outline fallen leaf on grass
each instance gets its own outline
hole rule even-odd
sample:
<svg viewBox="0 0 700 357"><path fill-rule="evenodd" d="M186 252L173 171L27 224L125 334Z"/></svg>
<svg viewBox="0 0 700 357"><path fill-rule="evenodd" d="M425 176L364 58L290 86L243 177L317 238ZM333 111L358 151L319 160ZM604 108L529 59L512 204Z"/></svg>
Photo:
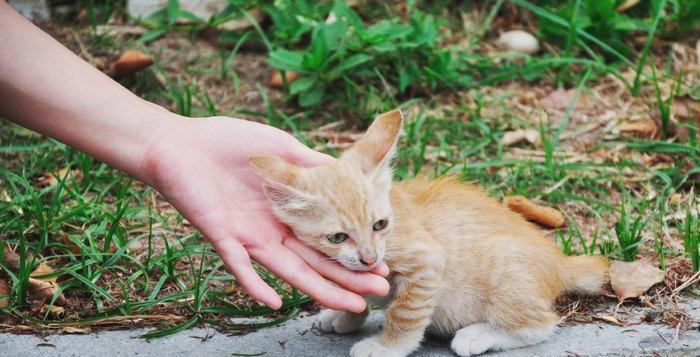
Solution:
<svg viewBox="0 0 700 357"><path fill-rule="evenodd" d="M95 33L99 35L111 35L115 36L132 35L140 35L144 34L147 30L145 27L136 25L117 25L108 24L104 25L99 25L95 27Z"/></svg>
<svg viewBox="0 0 700 357"><path fill-rule="evenodd" d="M9 283L4 279L0 279L0 308L3 308L8 305L9 301L10 289Z"/></svg>
<svg viewBox="0 0 700 357"><path fill-rule="evenodd" d="M64 332L70 334L86 334L91 332L91 329L87 327L83 328L70 326L65 326L63 329Z"/></svg>
<svg viewBox="0 0 700 357"><path fill-rule="evenodd" d="M504 146L509 146L517 144L525 140L532 144L537 144L540 140L540 135L539 131L532 129L517 129L517 130L506 132L503 136L500 143Z"/></svg>
<svg viewBox="0 0 700 357"><path fill-rule="evenodd" d="M282 87L283 83L281 72L274 70L269 81L270 86L278 88ZM294 81L301 77L300 73L290 71L286 71L284 77L288 86L290 84Z"/></svg>
<svg viewBox="0 0 700 357"><path fill-rule="evenodd" d="M226 22L220 25L221 28L230 31L237 31L245 29L253 26L253 24L248 17L245 17L241 19L233 19ZM262 22L266 19L266 14L258 7L257 7L247 10L248 14L258 23Z"/></svg>
<svg viewBox="0 0 700 357"><path fill-rule="evenodd" d="M40 263L30 275L29 282L29 288L31 297L35 300L46 301L51 301L54 295L59 289L56 277L38 278L38 277L54 273L54 269L49 266L45 263ZM61 292L55 302L58 305L64 305L66 302L65 298Z"/></svg>
<svg viewBox="0 0 700 357"><path fill-rule="evenodd" d="M683 198L681 194L679 193L673 193L669 198L669 203L673 205L680 203Z"/></svg>
<svg viewBox="0 0 700 357"><path fill-rule="evenodd" d="M82 180L82 172L79 170L71 170L68 167L59 169L55 172L47 172L40 175L37 179L38 180L34 185L35 188L40 188L51 187L57 185L61 179L66 179L73 178L78 181Z"/></svg>
<svg viewBox="0 0 700 357"><path fill-rule="evenodd" d="M700 122L700 101L687 98L675 98L671 104L671 112L674 118L675 118L679 121L691 120L693 119Z"/></svg>
<svg viewBox="0 0 700 357"><path fill-rule="evenodd" d="M597 314L593 316L595 318L602 321L622 327L627 326L627 324L620 321L614 316L611 315Z"/></svg>
<svg viewBox="0 0 700 357"><path fill-rule="evenodd" d="M29 278L29 287L31 297L36 300L45 301L50 301L53 297L53 296L59 288L57 284L52 282L33 278ZM66 302L65 298L62 293L61 293L56 300L55 303L59 305L64 305Z"/></svg>
<svg viewBox="0 0 700 357"><path fill-rule="evenodd" d="M660 132L659 128L655 121L649 118L637 120L631 121L626 121L620 124L618 127L621 133L622 133L642 139L653 139L658 137Z"/></svg>
<svg viewBox="0 0 700 357"><path fill-rule="evenodd" d="M504 202L508 208L522 215L527 219L545 226L553 228L562 227L566 222L564 215L558 210L554 208L537 205L523 196L509 196L504 198Z"/></svg>
<svg viewBox="0 0 700 357"><path fill-rule="evenodd" d="M5 246L3 252L3 259L2 263L9 268L13 272L19 271L19 262L20 258L18 254L14 250L9 247L11 246Z"/></svg>
<svg viewBox="0 0 700 357"><path fill-rule="evenodd" d="M554 110L562 110L567 109L576 96L576 89L556 89L548 95L540 100L540 104L547 109ZM574 107L578 109L586 107L590 104L590 97L588 93L581 91Z"/></svg>
<svg viewBox="0 0 700 357"><path fill-rule="evenodd" d="M50 307L49 305L49 315L55 319L59 319L64 317L65 313L65 309L63 307L59 306L55 306L51 305Z"/></svg>
<svg viewBox="0 0 700 357"><path fill-rule="evenodd" d="M626 0L616 8L618 12L623 12L628 9L634 6L640 2L640 0Z"/></svg>
<svg viewBox="0 0 700 357"><path fill-rule="evenodd" d="M648 260L640 260L633 262L612 261L609 271L611 285L613 290L620 301L630 298L635 298L646 292L654 285L664 280L665 272L659 269Z"/></svg>
<svg viewBox="0 0 700 357"><path fill-rule="evenodd" d="M110 64L110 67L115 77L120 78L131 75L153 64L153 61L150 56L143 52L138 50L127 50L115 61Z"/></svg>
<svg viewBox="0 0 700 357"><path fill-rule="evenodd" d="M60 234L63 242L68 248L69 251L76 255L81 255L82 251L80 247L74 243L66 233L62 232Z"/></svg>

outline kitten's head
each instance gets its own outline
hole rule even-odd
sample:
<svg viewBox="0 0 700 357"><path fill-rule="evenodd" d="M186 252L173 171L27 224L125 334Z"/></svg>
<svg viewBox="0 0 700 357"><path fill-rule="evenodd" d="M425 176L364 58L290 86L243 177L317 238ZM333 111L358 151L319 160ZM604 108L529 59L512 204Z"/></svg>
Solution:
<svg viewBox="0 0 700 357"><path fill-rule="evenodd" d="M394 154L402 120L400 111L396 110L381 115L375 120L361 139L332 164L313 168L303 168L292 165L275 156L252 156L250 162L265 179L263 185L264 192L273 204L273 211L279 219L290 227L305 244L320 251L349 269L364 271L375 267L383 260L385 245L384 235L393 227L393 214L389 199L392 176L390 161Z"/></svg>

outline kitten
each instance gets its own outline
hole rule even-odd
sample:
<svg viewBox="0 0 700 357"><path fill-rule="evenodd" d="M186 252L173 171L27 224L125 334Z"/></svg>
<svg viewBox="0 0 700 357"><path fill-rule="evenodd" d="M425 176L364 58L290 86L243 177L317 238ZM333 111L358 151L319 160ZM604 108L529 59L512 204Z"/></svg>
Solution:
<svg viewBox="0 0 700 357"><path fill-rule="evenodd" d="M418 348L425 332L448 336L453 335L451 347L458 356L471 356L491 350L502 350L534 344L549 338L558 322L558 316L553 309L554 300L564 292L597 293L607 281L608 262L602 257L567 257L534 226L473 185L448 178L432 180L418 179L392 183L391 159L395 152L402 121L401 113L397 110L379 116L360 140L331 165L312 168L295 167L276 157L258 156L251 158L251 163L265 178L263 188L273 204L274 213L306 244L319 250L349 269L367 272L385 260L390 269L391 290L389 297L374 301L385 309L385 327L379 336L368 338L355 344L349 354L354 357L383 357L406 356ZM321 330L346 333L359 329L368 315L326 310L319 315Z"/></svg>

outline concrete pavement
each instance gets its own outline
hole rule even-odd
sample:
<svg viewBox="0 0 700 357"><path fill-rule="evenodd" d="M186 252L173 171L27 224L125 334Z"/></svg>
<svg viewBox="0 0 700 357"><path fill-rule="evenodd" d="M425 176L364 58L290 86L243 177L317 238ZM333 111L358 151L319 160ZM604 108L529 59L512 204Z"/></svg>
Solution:
<svg viewBox="0 0 700 357"><path fill-rule="evenodd" d="M242 336L227 336L212 329L198 328L188 330L172 336L146 341L137 337L148 331L144 329L95 333L86 335L56 335L44 337L24 335L0 334L0 356L7 357L93 356L98 357L135 356L225 356L258 355L267 357L290 356L320 356L337 357L346 356L353 343L378 331L382 321L381 314L377 312L371 315L369 321L361 331L355 334L342 336L322 333L313 327L314 316L303 316L276 327L264 329ZM700 332L697 327L680 335L674 340L674 330L658 325L636 325L624 328L602 323L561 327L549 341L535 346L497 353L488 354L489 357L524 356L700 356ZM448 347L448 342L428 340L413 357L442 356L454 356ZM696 302L687 308L697 323L700 319L700 305ZM201 338L209 334L211 336L203 342Z"/></svg>

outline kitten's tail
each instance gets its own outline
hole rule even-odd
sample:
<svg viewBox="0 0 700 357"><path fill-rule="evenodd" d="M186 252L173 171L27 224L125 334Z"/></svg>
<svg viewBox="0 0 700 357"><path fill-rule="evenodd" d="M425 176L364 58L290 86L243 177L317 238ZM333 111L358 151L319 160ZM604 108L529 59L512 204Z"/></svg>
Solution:
<svg viewBox="0 0 700 357"><path fill-rule="evenodd" d="M601 292L602 288L609 280L609 276L608 272L610 264L606 258L599 256L584 256L578 256L566 257L566 263L562 273L562 277L564 281L564 287L567 292L594 294Z"/></svg>

